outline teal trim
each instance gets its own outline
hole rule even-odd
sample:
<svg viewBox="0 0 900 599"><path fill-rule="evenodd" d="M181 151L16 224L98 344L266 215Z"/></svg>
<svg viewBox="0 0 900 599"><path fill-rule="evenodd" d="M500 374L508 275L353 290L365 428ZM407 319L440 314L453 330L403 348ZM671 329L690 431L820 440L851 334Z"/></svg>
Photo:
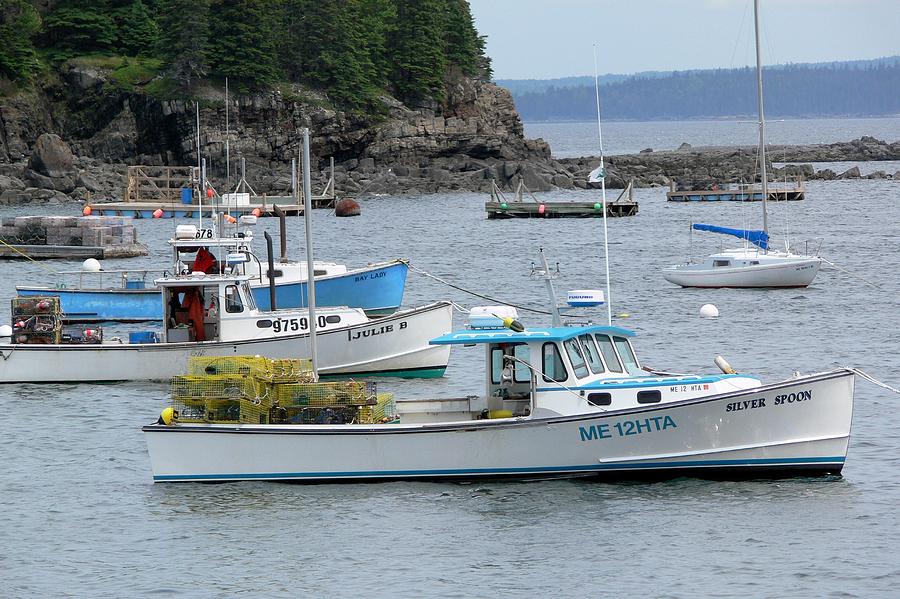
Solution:
<svg viewBox="0 0 900 599"><path fill-rule="evenodd" d="M367 372L340 374L328 374L322 375L322 379L342 379L350 377L384 377L407 378L439 378L445 375L446 365L439 367L427 367L418 369L390 370L374 372Z"/></svg>
<svg viewBox="0 0 900 599"><path fill-rule="evenodd" d="M546 387L536 388L537 392L577 390L604 390L653 387L662 387L674 385L714 383L729 378L746 376L747 375L732 374L726 375L717 375L671 378L652 380L635 379L631 380L626 379L604 380L597 381L580 386L572 386L567 388L553 387Z"/></svg>
<svg viewBox="0 0 900 599"><path fill-rule="evenodd" d="M626 470L643 470L669 468L688 468L772 466L778 465L825 464L844 464L846 458L842 456L791 458L767 458L743 460L706 460L659 462L647 463L643 462L610 464L595 464L575 466L557 466L510 468L453 469L318 472L243 474L154 475L154 481L247 480L333 478L413 477L438 476L493 475L557 473Z"/></svg>
<svg viewBox="0 0 900 599"><path fill-rule="evenodd" d="M634 337L635 333L624 328L607 326L583 326L581 327L544 327L528 329L522 332L516 332L506 329L475 329L456 331L431 340L429 343L435 345L463 345L481 343L526 342L538 341L543 342L561 341L588 333L598 333L609 334L627 337Z"/></svg>

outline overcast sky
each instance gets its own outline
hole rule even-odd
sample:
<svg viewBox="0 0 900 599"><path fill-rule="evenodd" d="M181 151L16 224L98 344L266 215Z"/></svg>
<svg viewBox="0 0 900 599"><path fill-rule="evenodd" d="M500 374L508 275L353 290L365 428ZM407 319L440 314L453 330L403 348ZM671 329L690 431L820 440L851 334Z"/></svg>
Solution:
<svg viewBox="0 0 900 599"><path fill-rule="evenodd" d="M488 54L493 59L494 78L541 79L593 73L592 44L597 43L600 73L629 73L651 70L733 67L754 64L752 0L469 0L479 33L488 36ZM763 63L770 64L875 58L900 54L900 0L761 0L761 19L763 34Z"/></svg>

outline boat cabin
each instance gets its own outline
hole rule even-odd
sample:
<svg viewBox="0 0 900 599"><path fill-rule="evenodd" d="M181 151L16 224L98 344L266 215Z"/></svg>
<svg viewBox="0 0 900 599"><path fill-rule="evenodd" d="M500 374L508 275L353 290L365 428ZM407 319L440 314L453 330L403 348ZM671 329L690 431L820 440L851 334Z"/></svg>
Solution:
<svg viewBox="0 0 900 599"><path fill-rule="evenodd" d="M445 400L396 400L397 409L402 422L441 422L484 418L545 417L621 409L715 393L720 386L723 391L759 385L758 380L736 375L674 376L643 369L630 342L635 334L627 329L611 326L589 325L585 326L532 328L519 332L503 328L476 328L453 332L431 340L434 345L484 346L485 352L485 395Z"/></svg>

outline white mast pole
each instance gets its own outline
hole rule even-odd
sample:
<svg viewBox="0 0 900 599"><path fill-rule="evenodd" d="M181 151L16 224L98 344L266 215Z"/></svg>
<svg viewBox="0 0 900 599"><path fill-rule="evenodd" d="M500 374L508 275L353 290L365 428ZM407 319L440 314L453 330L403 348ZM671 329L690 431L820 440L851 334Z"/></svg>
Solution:
<svg viewBox="0 0 900 599"><path fill-rule="evenodd" d="M313 260L312 229L311 217L312 210L310 174L309 128L303 128L303 159L302 163L303 181L304 211L306 246L307 272L307 281L309 316L310 350L314 380L318 381L316 341L315 289Z"/></svg>
<svg viewBox="0 0 900 599"><path fill-rule="evenodd" d="M608 243L607 214L607 209L605 179L605 167L603 150L600 105L599 82L597 52L596 43L593 47L594 69L595 89L598 131L598 137L600 152L601 185L602 195L603 222L604 238L605 273L606 275L606 300L608 316L608 326L612 325L611 309L610 278Z"/></svg>
<svg viewBox="0 0 900 599"><path fill-rule="evenodd" d="M195 101L196 114L197 154L197 161L199 177L198 184L198 203L199 227L202 231L203 227L202 222L203 218L202 209L202 202L205 189L202 167L200 131L200 124L199 101Z"/></svg>
<svg viewBox="0 0 900 599"><path fill-rule="evenodd" d="M765 145L765 125L763 95L762 66L760 35L759 8L759 0L754 0L755 41L756 49L757 88L758 104L759 128L759 154L762 189L763 223L763 231L768 234L767 211L768 190Z"/></svg>
<svg viewBox="0 0 900 599"><path fill-rule="evenodd" d="M225 145L226 161L226 189L230 191L230 141L229 118L229 96L228 79L226 76L225 81L225 113L226 135Z"/></svg>

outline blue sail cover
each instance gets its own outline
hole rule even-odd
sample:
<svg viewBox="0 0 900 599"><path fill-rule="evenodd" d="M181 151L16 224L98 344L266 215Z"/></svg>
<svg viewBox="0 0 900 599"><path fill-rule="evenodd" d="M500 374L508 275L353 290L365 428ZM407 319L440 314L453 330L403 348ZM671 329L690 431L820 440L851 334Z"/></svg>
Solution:
<svg viewBox="0 0 900 599"><path fill-rule="evenodd" d="M696 230L732 235L749 241L762 249L767 250L769 236L765 231L759 230L749 230L729 228L703 224L692 224L692 228Z"/></svg>

